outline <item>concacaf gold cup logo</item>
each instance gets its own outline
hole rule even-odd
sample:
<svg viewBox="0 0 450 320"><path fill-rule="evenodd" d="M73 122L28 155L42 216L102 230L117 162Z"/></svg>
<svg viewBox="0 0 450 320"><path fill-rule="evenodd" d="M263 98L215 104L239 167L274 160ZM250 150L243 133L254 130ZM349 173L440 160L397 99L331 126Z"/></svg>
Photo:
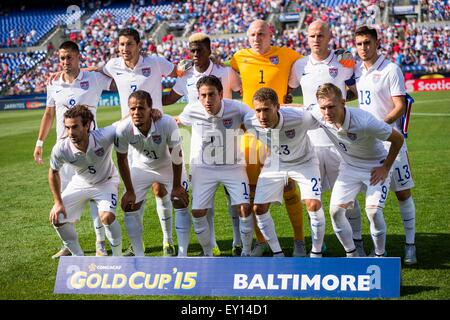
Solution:
<svg viewBox="0 0 450 320"><path fill-rule="evenodd" d="M149 273L141 271L124 272L121 265L98 265L92 263L87 266L86 271L75 265L69 266L66 271L69 276L67 280L67 286L71 289L100 289L115 290L119 289L148 290L155 290L174 289L187 290L195 288L197 282L198 272L186 272L180 271L176 268L172 268L172 273Z"/></svg>

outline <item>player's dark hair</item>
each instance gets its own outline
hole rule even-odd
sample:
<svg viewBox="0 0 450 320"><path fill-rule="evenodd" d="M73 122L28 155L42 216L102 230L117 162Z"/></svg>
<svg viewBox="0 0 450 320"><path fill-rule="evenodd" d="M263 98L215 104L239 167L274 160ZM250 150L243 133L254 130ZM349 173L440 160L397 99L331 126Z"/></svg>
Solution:
<svg viewBox="0 0 450 320"><path fill-rule="evenodd" d="M209 76L204 76L198 80L197 85L196 84L198 91L202 86L206 85L208 86L212 86L216 87L219 92L223 92L223 87L221 82L219 78L213 75L207 75Z"/></svg>
<svg viewBox="0 0 450 320"><path fill-rule="evenodd" d="M258 89L255 93L253 97L253 101L266 102L270 102L273 104L278 104L278 97L277 93L273 89L265 87Z"/></svg>
<svg viewBox="0 0 450 320"><path fill-rule="evenodd" d="M136 100L145 101L146 105L150 108L152 108L153 104L153 102L150 94L147 92L143 90L138 90L130 94L130 95L128 99L129 102L131 98L135 98Z"/></svg>
<svg viewBox="0 0 450 320"><path fill-rule="evenodd" d="M76 52L78 54L80 53L79 46L74 42L69 40L64 42L59 46L59 50L63 49L66 50L70 50Z"/></svg>
<svg viewBox="0 0 450 320"><path fill-rule="evenodd" d="M147 106L148 107L152 109L152 119L153 121L157 121L161 119L162 115L162 114L159 109L154 109L152 108L153 104L153 102L151 96L147 91L142 90L138 90L132 93L131 93L128 99L128 101L133 98L140 101L144 101Z"/></svg>
<svg viewBox="0 0 450 320"><path fill-rule="evenodd" d="M319 86L317 91L316 94L316 98L317 100L321 99L330 98L332 95L340 100L344 99L343 98L340 88L331 83L326 83L324 84Z"/></svg>
<svg viewBox="0 0 450 320"><path fill-rule="evenodd" d="M79 117L81 118L82 124L83 126L87 126L87 124L90 128L90 124L94 121L94 116L90 110L88 105L78 104L68 110L64 113L64 119L73 119Z"/></svg>
<svg viewBox="0 0 450 320"><path fill-rule="evenodd" d="M355 32L355 37L358 36L367 36L371 37L377 41L378 39L377 30L373 28L371 28L367 26L362 26L358 28L357 28Z"/></svg>
<svg viewBox="0 0 450 320"><path fill-rule="evenodd" d="M137 43L139 44L140 42L140 36L137 30L133 28L126 28L121 30L120 30L119 34L119 38L121 36L132 36L136 42Z"/></svg>

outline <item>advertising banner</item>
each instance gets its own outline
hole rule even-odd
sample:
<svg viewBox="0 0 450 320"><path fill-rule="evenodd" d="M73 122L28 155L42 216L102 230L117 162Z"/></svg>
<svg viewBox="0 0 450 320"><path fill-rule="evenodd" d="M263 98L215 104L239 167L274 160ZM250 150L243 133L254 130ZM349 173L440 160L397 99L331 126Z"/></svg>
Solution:
<svg viewBox="0 0 450 320"><path fill-rule="evenodd" d="M398 298L400 294L400 258L329 258L317 259L303 258L205 257L170 258L164 257L60 257L54 293L77 294L161 295L186 296L242 296L293 297Z"/></svg>

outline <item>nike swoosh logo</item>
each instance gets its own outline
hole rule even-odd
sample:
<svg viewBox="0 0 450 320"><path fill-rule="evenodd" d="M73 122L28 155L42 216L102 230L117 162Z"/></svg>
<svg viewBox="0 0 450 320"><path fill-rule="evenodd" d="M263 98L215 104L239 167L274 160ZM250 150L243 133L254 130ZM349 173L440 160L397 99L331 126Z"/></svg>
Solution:
<svg viewBox="0 0 450 320"><path fill-rule="evenodd" d="M69 161L70 164L72 164L76 162L77 160L73 161Z"/></svg>
<svg viewBox="0 0 450 320"><path fill-rule="evenodd" d="M400 186L403 186L409 182L407 181L403 183L399 183L402 185Z"/></svg>
<svg viewBox="0 0 450 320"><path fill-rule="evenodd" d="M62 89L57 91L55 92L58 93L62 91Z"/></svg>
<svg viewBox="0 0 450 320"><path fill-rule="evenodd" d="M124 73L116 72L116 75L122 75Z"/></svg>
<svg viewBox="0 0 450 320"><path fill-rule="evenodd" d="M131 142L128 144L133 145L139 143L137 141L135 142Z"/></svg>
<svg viewBox="0 0 450 320"><path fill-rule="evenodd" d="M189 84L187 84L187 86L191 86L195 84L193 83Z"/></svg>
<svg viewBox="0 0 450 320"><path fill-rule="evenodd" d="M302 76L308 75L310 73L303 73Z"/></svg>

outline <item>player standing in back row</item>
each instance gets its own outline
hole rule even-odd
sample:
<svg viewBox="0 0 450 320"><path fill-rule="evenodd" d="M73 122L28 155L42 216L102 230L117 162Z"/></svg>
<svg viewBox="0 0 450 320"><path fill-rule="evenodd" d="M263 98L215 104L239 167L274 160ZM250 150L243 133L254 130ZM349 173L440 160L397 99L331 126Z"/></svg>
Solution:
<svg viewBox="0 0 450 320"><path fill-rule="evenodd" d="M357 29L355 33L355 41L358 54L362 61L357 65L355 73L356 86L360 108L369 112L378 119L385 122L398 132L402 132L402 117L406 111L406 106L404 78L400 68L389 60L383 55L378 53L379 42L376 29L364 26ZM414 187L411 168L408 157L407 146L405 141L393 165L390 189L395 192L398 200L406 237L404 263L409 265L417 263L415 243L415 206L410 189ZM384 145L387 151L391 143L385 141Z"/></svg>

